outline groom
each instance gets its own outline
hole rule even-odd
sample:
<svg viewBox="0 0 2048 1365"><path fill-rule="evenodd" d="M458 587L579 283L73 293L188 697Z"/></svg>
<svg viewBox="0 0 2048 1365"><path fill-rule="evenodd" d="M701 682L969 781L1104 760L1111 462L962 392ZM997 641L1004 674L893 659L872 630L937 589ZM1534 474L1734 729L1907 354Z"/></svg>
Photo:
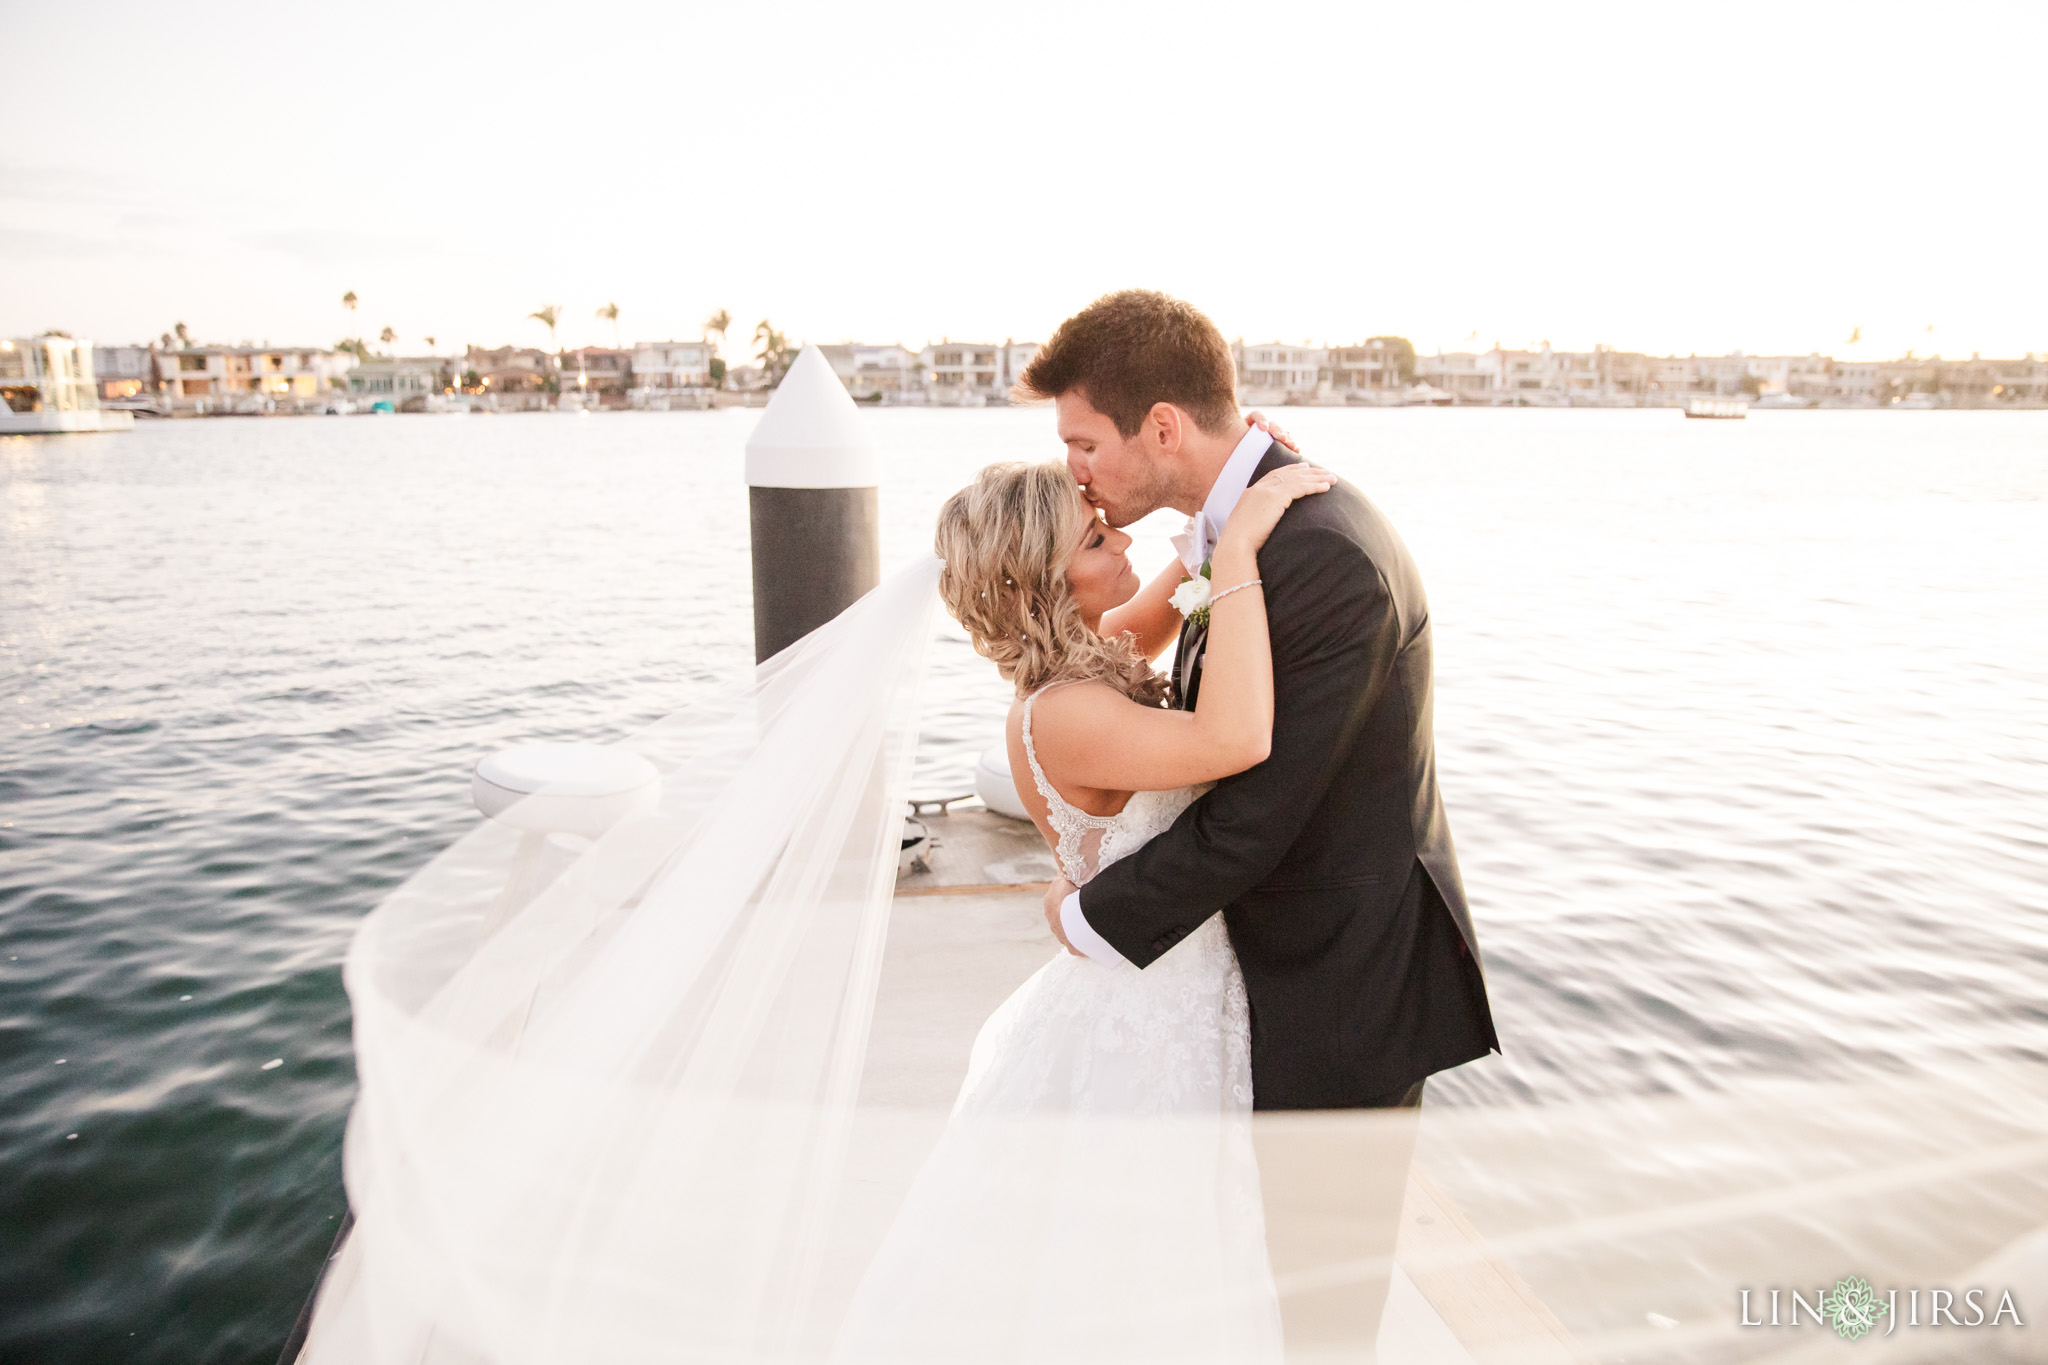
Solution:
<svg viewBox="0 0 2048 1365"><path fill-rule="evenodd" d="M1273 652L1275 717L1270 758L1217 784L1164 832L1078 890L1056 881L1047 897L1048 922L1071 952L1146 967L1221 909L1250 997L1255 1108L1265 1112L1413 1109L1427 1076L1498 1050L1472 923L1437 782L1432 739L1432 636L1419 572L1387 519L1347 482L1291 505L1258 556ZM1070 469L1090 502L1116 527L1168 506L1193 519L1181 550L1187 571L1198 574L1244 488L1294 455L1239 418L1231 350L1214 324L1191 305L1150 290L1110 293L1063 323L1022 374L1020 394L1054 402ZM1408 1126L1288 1119L1260 1122L1260 1161L1290 1357L1370 1352L1407 1169ZM1199 696L1206 629L1184 625L1174 665L1174 705L1191 709ZM1313 1288L1315 1269L1383 1261L1337 1287Z"/></svg>

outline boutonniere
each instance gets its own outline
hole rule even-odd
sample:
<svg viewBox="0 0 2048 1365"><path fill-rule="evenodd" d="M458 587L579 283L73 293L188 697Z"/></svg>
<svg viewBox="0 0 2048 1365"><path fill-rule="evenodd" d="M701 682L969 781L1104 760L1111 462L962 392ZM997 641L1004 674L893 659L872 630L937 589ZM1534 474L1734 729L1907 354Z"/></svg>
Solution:
<svg viewBox="0 0 2048 1365"><path fill-rule="evenodd" d="M1198 575L1183 580L1171 597L1171 605L1179 611L1189 623L1199 627L1208 625L1212 586L1210 563L1204 562Z"/></svg>

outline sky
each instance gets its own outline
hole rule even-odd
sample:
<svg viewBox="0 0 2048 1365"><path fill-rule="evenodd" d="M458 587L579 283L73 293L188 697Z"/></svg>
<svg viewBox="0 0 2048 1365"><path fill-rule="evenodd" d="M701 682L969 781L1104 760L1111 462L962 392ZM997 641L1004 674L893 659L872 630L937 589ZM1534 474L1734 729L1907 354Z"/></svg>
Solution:
<svg viewBox="0 0 2048 1365"><path fill-rule="evenodd" d="M2048 7L2037 3L1420 4L794 3L268 7L215 23L156 6L0 1L8 35L0 66L11 134L0 142L0 336L56 327L106 342L148 340L184 321L196 340L316 345L393 328L400 352L550 340L532 310L559 304L561 345L612 342L598 307L616 301L624 339L696 338L715 309L732 313L736 355L761 318L804 341L1036 340L1102 291L1151 286L1195 301L1233 338L1333 343L1398 333L1427 351L1550 343L1672 353L2048 353L2047 182L2039 165Z"/></svg>

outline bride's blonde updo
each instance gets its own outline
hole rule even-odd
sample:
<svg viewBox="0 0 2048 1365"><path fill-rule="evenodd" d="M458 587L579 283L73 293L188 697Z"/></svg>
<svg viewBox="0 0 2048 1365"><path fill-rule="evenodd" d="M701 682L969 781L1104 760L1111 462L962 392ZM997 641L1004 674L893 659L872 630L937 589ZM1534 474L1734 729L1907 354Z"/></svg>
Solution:
<svg viewBox="0 0 2048 1365"><path fill-rule="evenodd" d="M995 464L982 469L972 484L953 495L941 509L935 534L935 553L946 562L938 584L947 609L969 634L976 651L993 661L1020 698L1054 681L1100 680L1144 704L1163 705L1168 695L1167 680L1155 673L1127 634L1107 640L1086 626L1066 575L1089 516L1068 470L1061 462Z"/></svg>

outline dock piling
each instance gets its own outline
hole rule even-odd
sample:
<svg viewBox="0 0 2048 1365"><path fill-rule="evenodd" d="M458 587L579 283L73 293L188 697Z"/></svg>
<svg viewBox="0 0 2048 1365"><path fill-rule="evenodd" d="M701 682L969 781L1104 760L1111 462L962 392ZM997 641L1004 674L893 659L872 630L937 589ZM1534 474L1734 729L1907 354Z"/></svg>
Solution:
<svg viewBox="0 0 2048 1365"><path fill-rule="evenodd" d="M776 390L746 447L746 474L749 487L756 660L766 660L835 616L879 583L878 483L879 449L848 393L816 344L805 346Z"/></svg>

